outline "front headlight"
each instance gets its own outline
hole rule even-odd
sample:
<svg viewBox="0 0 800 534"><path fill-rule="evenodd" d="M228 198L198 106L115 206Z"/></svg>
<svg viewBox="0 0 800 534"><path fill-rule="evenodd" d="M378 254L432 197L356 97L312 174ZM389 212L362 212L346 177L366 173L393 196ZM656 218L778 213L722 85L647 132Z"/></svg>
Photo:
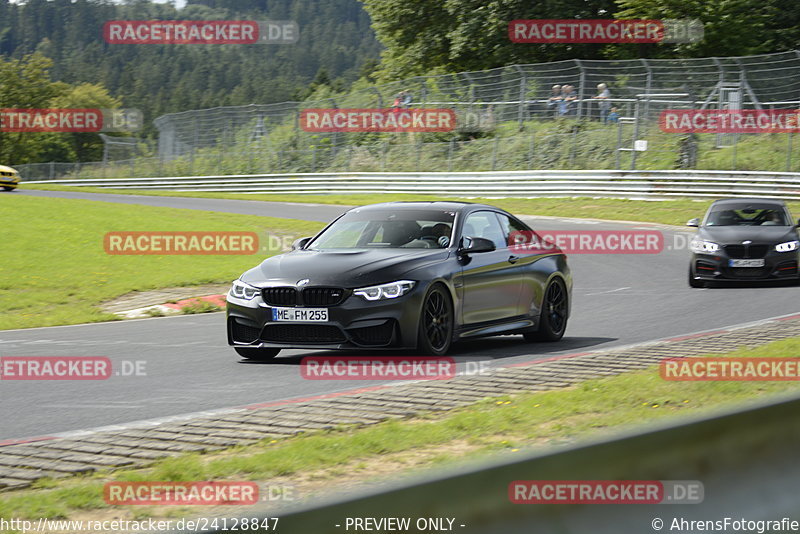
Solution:
<svg viewBox="0 0 800 534"><path fill-rule="evenodd" d="M800 241L794 240L779 244L774 247L777 252L789 252L797 250L800 246Z"/></svg>
<svg viewBox="0 0 800 534"><path fill-rule="evenodd" d="M237 280L233 282L230 292L231 296L241 299L246 300L252 300L259 293L259 289L255 287L245 283L240 280Z"/></svg>
<svg viewBox="0 0 800 534"><path fill-rule="evenodd" d="M402 280L394 282L375 286L372 286L353 290L353 294L360 296L369 301L375 301L385 299L390 299L397 298L409 292L414 286L416 282L407 280Z"/></svg>
<svg viewBox="0 0 800 534"><path fill-rule="evenodd" d="M713 242L696 239L693 239L690 243L690 248L692 252L697 253L711 254L716 252L720 250L720 246Z"/></svg>

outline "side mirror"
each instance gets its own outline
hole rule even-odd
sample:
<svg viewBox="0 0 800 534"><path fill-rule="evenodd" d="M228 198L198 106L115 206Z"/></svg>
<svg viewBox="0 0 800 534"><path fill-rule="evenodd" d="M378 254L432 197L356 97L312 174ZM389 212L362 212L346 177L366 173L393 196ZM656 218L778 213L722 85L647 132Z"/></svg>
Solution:
<svg viewBox="0 0 800 534"><path fill-rule="evenodd" d="M694 219L690 219L686 224L686 226L691 227L699 227L699 219L697 218L692 218Z"/></svg>
<svg viewBox="0 0 800 534"><path fill-rule="evenodd" d="M494 243L489 239L478 237L471 237L465 236L462 242L462 247L459 251L463 254L468 254L490 252L496 250Z"/></svg>
<svg viewBox="0 0 800 534"><path fill-rule="evenodd" d="M798 223L797 226L800 227L800 219L798 219Z"/></svg>
<svg viewBox="0 0 800 534"><path fill-rule="evenodd" d="M313 237L304 237L294 241L291 247L291 250L301 250L309 243L312 238Z"/></svg>

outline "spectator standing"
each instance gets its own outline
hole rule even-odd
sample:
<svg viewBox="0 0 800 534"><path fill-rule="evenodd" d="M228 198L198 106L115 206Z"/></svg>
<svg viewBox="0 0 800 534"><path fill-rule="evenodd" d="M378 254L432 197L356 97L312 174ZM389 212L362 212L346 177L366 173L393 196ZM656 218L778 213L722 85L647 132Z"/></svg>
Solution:
<svg viewBox="0 0 800 534"><path fill-rule="evenodd" d="M597 87L598 94L591 98L599 100L598 106L600 119L601 120L606 123L611 107L611 102L608 100L611 98L611 94L605 83L600 83Z"/></svg>
<svg viewBox="0 0 800 534"><path fill-rule="evenodd" d="M559 109L559 114L563 116L575 114L576 108L577 94L573 85L565 85L562 89L562 100Z"/></svg>
<svg viewBox="0 0 800 534"><path fill-rule="evenodd" d="M547 108L550 115L554 116L558 113L560 108L560 104L563 100L562 91L562 86L557 84L552 86L551 91L551 95L547 102Z"/></svg>

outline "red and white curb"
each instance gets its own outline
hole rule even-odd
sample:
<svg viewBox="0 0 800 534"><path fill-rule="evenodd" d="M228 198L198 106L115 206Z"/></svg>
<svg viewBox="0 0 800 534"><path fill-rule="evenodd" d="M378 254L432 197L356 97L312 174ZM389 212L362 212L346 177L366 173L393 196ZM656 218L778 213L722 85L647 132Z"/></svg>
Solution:
<svg viewBox="0 0 800 534"><path fill-rule="evenodd" d="M190 309L195 306L209 304L217 307L221 312L225 307L225 303L226 295L222 294L183 299L175 302L138 308L114 313L114 314L127 319L135 319L161 316L178 315L186 313L186 309Z"/></svg>

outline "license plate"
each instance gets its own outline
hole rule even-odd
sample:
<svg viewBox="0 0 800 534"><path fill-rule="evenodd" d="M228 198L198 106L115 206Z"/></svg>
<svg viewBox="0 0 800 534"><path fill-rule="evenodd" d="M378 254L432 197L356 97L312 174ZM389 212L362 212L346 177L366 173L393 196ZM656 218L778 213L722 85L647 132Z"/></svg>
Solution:
<svg viewBox="0 0 800 534"><path fill-rule="evenodd" d="M328 308L272 308L272 320L278 322L290 321L299 322L328 322Z"/></svg>
<svg viewBox="0 0 800 534"><path fill-rule="evenodd" d="M729 259L729 267L763 267L765 264L765 259Z"/></svg>

